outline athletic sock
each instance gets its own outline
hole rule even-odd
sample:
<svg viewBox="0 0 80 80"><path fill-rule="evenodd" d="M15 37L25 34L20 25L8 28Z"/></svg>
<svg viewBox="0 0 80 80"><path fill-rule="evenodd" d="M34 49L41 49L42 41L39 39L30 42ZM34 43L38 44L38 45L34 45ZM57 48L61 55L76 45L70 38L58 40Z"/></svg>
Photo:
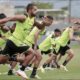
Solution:
<svg viewBox="0 0 80 80"><path fill-rule="evenodd" d="M50 63L49 64L48 62L47 67L50 67Z"/></svg>
<svg viewBox="0 0 80 80"><path fill-rule="evenodd" d="M60 66L56 61L55 63L57 68L60 68Z"/></svg>
<svg viewBox="0 0 80 80"><path fill-rule="evenodd" d="M31 67L32 65L33 64L29 64L28 67Z"/></svg>
<svg viewBox="0 0 80 80"><path fill-rule="evenodd" d="M47 65L45 62L43 65L43 67L44 69Z"/></svg>
<svg viewBox="0 0 80 80"><path fill-rule="evenodd" d="M64 66L66 66L68 62L66 59L63 63Z"/></svg>
<svg viewBox="0 0 80 80"><path fill-rule="evenodd" d="M0 50L0 54L2 54L2 50Z"/></svg>
<svg viewBox="0 0 80 80"><path fill-rule="evenodd" d="M31 75L31 76L35 76L37 71L37 69L38 68L34 67L32 72Z"/></svg>
<svg viewBox="0 0 80 80"><path fill-rule="evenodd" d="M26 70L25 69L25 66L23 66L19 69L22 71Z"/></svg>

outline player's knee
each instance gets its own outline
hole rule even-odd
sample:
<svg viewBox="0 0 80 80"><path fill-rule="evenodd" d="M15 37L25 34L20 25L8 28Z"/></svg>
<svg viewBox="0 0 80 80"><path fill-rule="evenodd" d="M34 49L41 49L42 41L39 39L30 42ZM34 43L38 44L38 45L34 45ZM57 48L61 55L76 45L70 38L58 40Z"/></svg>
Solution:
<svg viewBox="0 0 80 80"><path fill-rule="evenodd" d="M72 59L74 56L73 52L71 55Z"/></svg>
<svg viewBox="0 0 80 80"><path fill-rule="evenodd" d="M39 60L39 62L42 58L42 55L38 53L37 55L36 53L37 60Z"/></svg>
<svg viewBox="0 0 80 80"><path fill-rule="evenodd" d="M28 53L33 55L34 57L35 53L34 50L30 48L29 47Z"/></svg>
<svg viewBox="0 0 80 80"><path fill-rule="evenodd" d="M72 53L69 53L69 55L72 59L74 57L74 53L70 52Z"/></svg>

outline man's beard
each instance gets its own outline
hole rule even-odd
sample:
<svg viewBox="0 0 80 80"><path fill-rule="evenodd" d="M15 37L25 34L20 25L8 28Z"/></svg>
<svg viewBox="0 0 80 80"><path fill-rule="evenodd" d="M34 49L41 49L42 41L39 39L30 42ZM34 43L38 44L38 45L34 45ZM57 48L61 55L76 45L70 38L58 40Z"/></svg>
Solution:
<svg viewBox="0 0 80 80"><path fill-rule="evenodd" d="M37 15L35 14L31 14L32 17L35 17Z"/></svg>

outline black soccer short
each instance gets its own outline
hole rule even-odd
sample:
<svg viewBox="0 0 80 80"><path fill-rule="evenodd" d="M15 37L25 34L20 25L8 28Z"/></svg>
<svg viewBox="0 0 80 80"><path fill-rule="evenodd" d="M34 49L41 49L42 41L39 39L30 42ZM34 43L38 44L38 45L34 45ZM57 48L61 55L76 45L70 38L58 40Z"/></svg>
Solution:
<svg viewBox="0 0 80 80"><path fill-rule="evenodd" d="M5 47L2 52L2 54L11 56L17 53L21 53L27 51L29 48L29 46L16 46L11 40L7 40Z"/></svg>
<svg viewBox="0 0 80 80"><path fill-rule="evenodd" d="M41 54L45 54L46 55L50 53L51 53L51 49L50 49L46 51L41 51Z"/></svg>
<svg viewBox="0 0 80 80"><path fill-rule="evenodd" d="M32 44L32 49L34 49L34 44ZM37 49L39 49L39 46L37 44Z"/></svg>
<svg viewBox="0 0 80 80"><path fill-rule="evenodd" d="M68 46L64 46L66 47L60 47L59 53L63 56L67 53L65 52L71 48Z"/></svg>

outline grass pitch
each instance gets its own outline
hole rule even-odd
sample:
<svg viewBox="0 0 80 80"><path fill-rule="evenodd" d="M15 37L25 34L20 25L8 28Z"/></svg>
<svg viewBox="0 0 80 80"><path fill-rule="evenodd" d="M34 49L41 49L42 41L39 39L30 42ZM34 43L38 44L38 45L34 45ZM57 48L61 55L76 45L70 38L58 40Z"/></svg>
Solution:
<svg viewBox="0 0 80 80"><path fill-rule="evenodd" d="M71 62L67 65L67 67L69 71L67 72L65 72L65 71L61 69L62 70L55 69L51 71L50 70L46 70L46 73L44 74L40 72L42 71L38 71L38 75L43 79L40 80L80 80L80 46L75 46L77 47L74 46L73 48L75 56L74 57ZM1 74L3 75L0 75L0 80L21 80L21 78L15 75L13 76L9 76L5 74ZM1 65L0 68L0 73L4 73L8 71L8 66L6 65ZM28 76L30 75L31 71L28 71L26 72ZM43 61L47 59L47 56L44 56L44 58L42 62L45 62ZM63 62L65 57L60 61ZM32 80L37 80L35 79L29 79Z"/></svg>

